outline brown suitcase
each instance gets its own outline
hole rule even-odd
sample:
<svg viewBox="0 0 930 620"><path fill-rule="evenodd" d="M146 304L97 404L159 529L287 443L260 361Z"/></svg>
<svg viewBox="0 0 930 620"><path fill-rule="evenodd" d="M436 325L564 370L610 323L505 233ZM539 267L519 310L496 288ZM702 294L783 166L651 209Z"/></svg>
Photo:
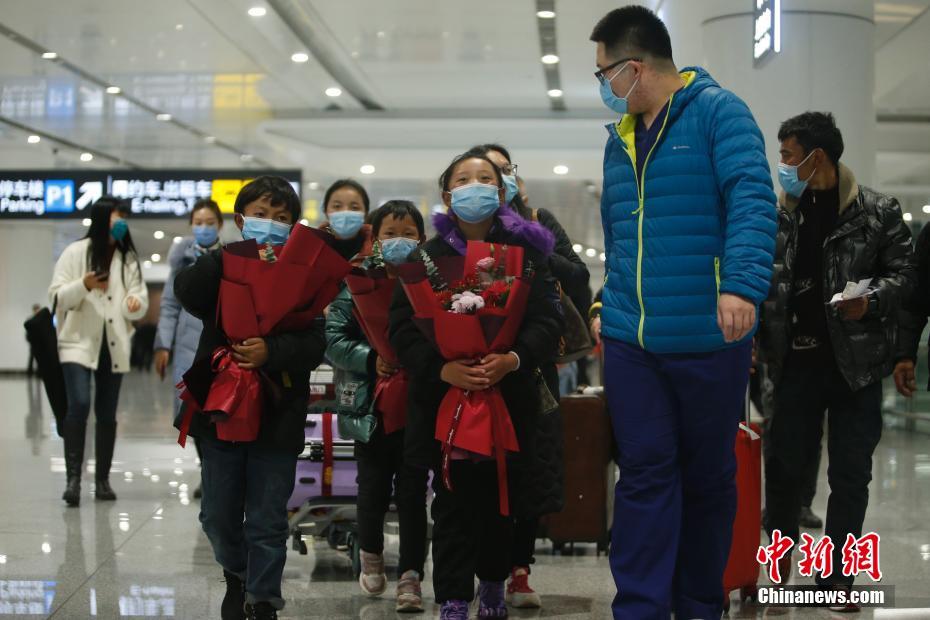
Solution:
<svg viewBox="0 0 930 620"><path fill-rule="evenodd" d="M612 501L615 478L615 466L612 457L612 429L603 396L571 395L561 398L561 408L563 423L565 482L565 504L562 512L547 516L545 525L548 539L552 540L554 551L564 551L564 544L583 543L597 543L599 553L607 550L612 516Z"/></svg>

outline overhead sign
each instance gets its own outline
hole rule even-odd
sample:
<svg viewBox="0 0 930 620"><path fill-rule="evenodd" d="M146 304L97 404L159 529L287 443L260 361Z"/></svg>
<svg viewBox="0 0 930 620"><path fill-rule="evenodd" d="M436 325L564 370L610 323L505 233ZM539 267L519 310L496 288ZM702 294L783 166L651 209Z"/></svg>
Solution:
<svg viewBox="0 0 930 620"><path fill-rule="evenodd" d="M21 219L84 218L89 207L101 197L106 194L129 201L134 216L149 217L182 217L187 215L198 199L214 199L225 213L232 213L236 196L243 185L257 176L268 174L280 176L288 180L300 196L302 173L298 170L122 170L110 173L103 171L14 171L0 171L0 219Z"/></svg>
<svg viewBox="0 0 930 620"><path fill-rule="evenodd" d="M754 66L757 66L772 55L781 51L781 21L780 0L753 0L753 52Z"/></svg>

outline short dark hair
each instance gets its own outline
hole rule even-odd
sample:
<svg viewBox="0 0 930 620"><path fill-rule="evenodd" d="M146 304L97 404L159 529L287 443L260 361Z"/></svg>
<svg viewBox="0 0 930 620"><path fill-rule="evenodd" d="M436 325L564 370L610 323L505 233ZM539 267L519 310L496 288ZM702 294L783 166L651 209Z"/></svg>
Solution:
<svg viewBox="0 0 930 620"><path fill-rule="evenodd" d="M488 152L493 151L500 153L508 162L512 163L513 161L509 151L504 146L497 143L489 143L485 144L477 145L471 148L468 152L473 153L478 153L486 156Z"/></svg>
<svg viewBox="0 0 930 620"><path fill-rule="evenodd" d="M372 233L376 238L379 233L383 220L390 216L397 220L400 220L408 216L412 218L421 237L425 236L425 223L422 215L411 201L405 200L389 200L371 214L370 221L372 228Z"/></svg>
<svg viewBox="0 0 930 620"><path fill-rule="evenodd" d="M363 200L366 215L370 210L370 201L368 193L360 183L352 179L340 179L333 183L327 190L324 197L323 206L324 213L326 213L332 195L337 191L344 188L350 188L359 193Z"/></svg>
<svg viewBox="0 0 930 620"><path fill-rule="evenodd" d="M503 178L501 170L485 155L471 151L468 151L454 158L453 160L439 178L439 186L444 191L448 190L449 185L452 174L457 166L464 161L470 159L478 159L483 160L490 164L496 175L498 187L503 187Z"/></svg>
<svg viewBox="0 0 930 620"><path fill-rule="evenodd" d="M591 41L604 44L607 51L613 56L620 54L652 58L673 63L673 57L670 37L664 22L651 10L642 6L634 5L615 9L606 14L595 26L590 37Z"/></svg>
<svg viewBox="0 0 930 620"><path fill-rule="evenodd" d="M189 223L193 223L194 214L201 209L208 209L214 213L220 223L223 223L223 216L219 206L216 202L210 199L201 199L196 201L189 215Z"/></svg>
<svg viewBox="0 0 930 620"><path fill-rule="evenodd" d="M805 155L818 148L822 149L833 164L837 166L844 151L844 144L841 132L837 127L834 116L828 112L813 112L809 111L791 118L783 122L778 133L778 140L782 142L792 137L805 149Z"/></svg>
<svg viewBox="0 0 930 620"><path fill-rule="evenodd" d="M277 207L285 206L292 215L293 223L297 223L301 216L301 205L299 197L289 181L279 176L264 175L256 178L241 188L235 202L234 209L235 213L243 213L246 206L266 196L272 206Z"/></svg>

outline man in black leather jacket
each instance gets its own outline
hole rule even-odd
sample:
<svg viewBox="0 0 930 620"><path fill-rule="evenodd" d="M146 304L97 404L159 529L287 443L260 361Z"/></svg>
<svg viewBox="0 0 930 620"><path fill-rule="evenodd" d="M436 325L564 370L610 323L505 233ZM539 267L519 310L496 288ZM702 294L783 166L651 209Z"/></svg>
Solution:
<svg viewBox="0 0 930 620"><path fill-rule="evenodd" d="M859 539L868 502L872 455L881 435L881 380L891 372L895 348L898 306L910 293L917 278L912 261L911 236L896 199L857 184L853 172L839 162L843 149L842 137L831 114L809 112L783 122L779 132L781 162L778 175L782 185L774 275L769 299L763 304L759 352L775 385L775 410L767 425L766 476L767 530L778 529L799 544L798 522L803 475L822 440L824 411L829 411L828 446L830 495L824 532L834 541L833 575L817 581L824 586L849 587L854 579L842 575L842 549L850 532ZM871 278L870 294L831 305L830 300L849 283ZM789 569L790 555L784 557L782 576Z"/></svg>

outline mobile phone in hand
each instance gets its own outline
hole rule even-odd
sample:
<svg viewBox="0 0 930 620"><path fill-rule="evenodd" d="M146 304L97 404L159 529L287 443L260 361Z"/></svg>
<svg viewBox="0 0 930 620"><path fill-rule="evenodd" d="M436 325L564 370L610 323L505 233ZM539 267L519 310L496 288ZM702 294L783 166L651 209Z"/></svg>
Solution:
<svg viewBox="0 0 930 620"><path fill-rule="evenodd" d="M110 275L108 271L107 271L97 270L99 271L95 271L95 276L98 280L99 281L103 282L108 280Z"/></svg>

